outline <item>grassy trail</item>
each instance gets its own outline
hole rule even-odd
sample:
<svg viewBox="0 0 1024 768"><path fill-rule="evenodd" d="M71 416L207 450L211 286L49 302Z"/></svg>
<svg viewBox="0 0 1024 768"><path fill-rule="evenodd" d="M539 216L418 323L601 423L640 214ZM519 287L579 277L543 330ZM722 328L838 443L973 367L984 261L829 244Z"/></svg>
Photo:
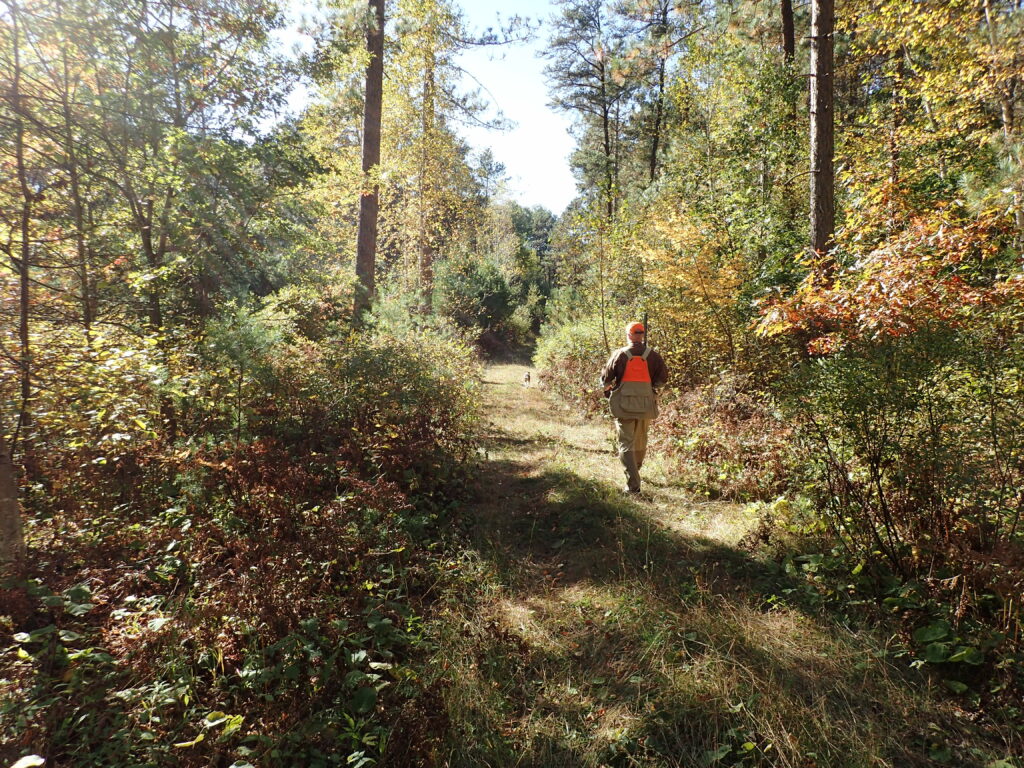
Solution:
<svg viewBox="0 0 1024 768"><path fill-rule="evenodd" d="M693 502L666 481L656 454L645 469L646 499L622 495L623 475L614 455L610 422L582 422L539 390L521 386L523 366L501 365L486 369L482 390L486 401L485 450L470 514L472 547L460 567L466 575L462 593L430 625L439 647L432 667L438 704L431 730L443 732L429 762L451 766L675 766L725 765L820 766L932 766L950 750L963 758L985 736L940 696L887 660L884 639L853 630L788 600L786 579L773 564L759 561L735 546L750 522L739 504ZM992 757L981 752L957 765L984 764Z"/></svg>

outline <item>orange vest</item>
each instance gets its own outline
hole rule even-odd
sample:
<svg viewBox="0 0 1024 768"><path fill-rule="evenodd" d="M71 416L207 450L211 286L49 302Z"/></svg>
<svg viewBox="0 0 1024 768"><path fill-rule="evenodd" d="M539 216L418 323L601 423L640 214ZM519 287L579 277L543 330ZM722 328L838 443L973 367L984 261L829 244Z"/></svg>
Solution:
<svg viewBox="0 0 1024 768"><path fill-rule="evenodd" d="M642 382L651 383L651 378L647 362L645 358L641 356L630 356L627 361L622 379L622 383L629 382Z"/></svg>
<svg viewBox="0 0 1024 768"><path fill-rule="evenodd" d="M625 350L627 361L621 382L612 392L609 401L610 411L615 418L624 420L653 419L658 415L658 407L647 362L650 351L648 346L640 356L633 355L629 350Z"/></svg>

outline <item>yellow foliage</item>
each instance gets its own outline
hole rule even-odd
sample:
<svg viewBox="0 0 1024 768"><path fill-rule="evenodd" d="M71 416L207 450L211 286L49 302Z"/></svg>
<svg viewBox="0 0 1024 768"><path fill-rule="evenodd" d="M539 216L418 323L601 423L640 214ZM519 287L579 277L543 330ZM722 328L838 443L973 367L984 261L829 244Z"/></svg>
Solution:
<svg viewBox="0 0 1024 768"><path fill-rule="evenodd" d="M743 256L727 247L728 239L719 233L713 223L703 221L678 200L663 198L635 218L626 237L619 237L627 263L636 264L641 281L642 303L654 323L656 343L688 378L702 378L726 363L739 363L743 352L742 336L747 332L737 300L748 274Z"/></svg>

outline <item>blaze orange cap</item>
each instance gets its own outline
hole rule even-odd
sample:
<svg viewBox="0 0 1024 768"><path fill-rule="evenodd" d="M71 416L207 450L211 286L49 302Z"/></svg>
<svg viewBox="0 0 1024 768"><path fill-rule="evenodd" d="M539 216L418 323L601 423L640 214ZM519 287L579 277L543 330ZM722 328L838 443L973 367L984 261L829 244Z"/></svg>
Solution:
<svg viewBox="0 0 1024 768"><path fill-rule="evenodd" d="M635 323L631 323L627 328L627 333L633 334L634 333L645 333L645 326L641 323L637 322Z"/></svg>

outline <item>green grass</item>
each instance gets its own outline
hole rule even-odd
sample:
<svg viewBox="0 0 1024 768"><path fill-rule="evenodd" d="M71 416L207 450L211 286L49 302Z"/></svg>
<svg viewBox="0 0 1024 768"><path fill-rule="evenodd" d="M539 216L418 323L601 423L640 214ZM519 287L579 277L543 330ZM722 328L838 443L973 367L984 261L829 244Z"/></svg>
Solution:
<svg viewBox="0 0 1024 768"><path fill-rule="evenodd" d="M482 389L487 400L486 458L476 470L476 497L466 513L470 536L461 560L462 586L443 599L427 628L437 651L422 675L443 709L428 762L449 766L873 766L984 765L1021 753L1020 735L970 716L922 673L906 668L882 630L848 626L844 617L826 614L773 562L736 547L756 519L749 509L735 504L691 501L663 475L656 457L645 469L651 481L642 500L621 495L621 470L613 454L610 423L581 421L534 388L521 387L522 367L509 365L488 368Z"/></svg>

